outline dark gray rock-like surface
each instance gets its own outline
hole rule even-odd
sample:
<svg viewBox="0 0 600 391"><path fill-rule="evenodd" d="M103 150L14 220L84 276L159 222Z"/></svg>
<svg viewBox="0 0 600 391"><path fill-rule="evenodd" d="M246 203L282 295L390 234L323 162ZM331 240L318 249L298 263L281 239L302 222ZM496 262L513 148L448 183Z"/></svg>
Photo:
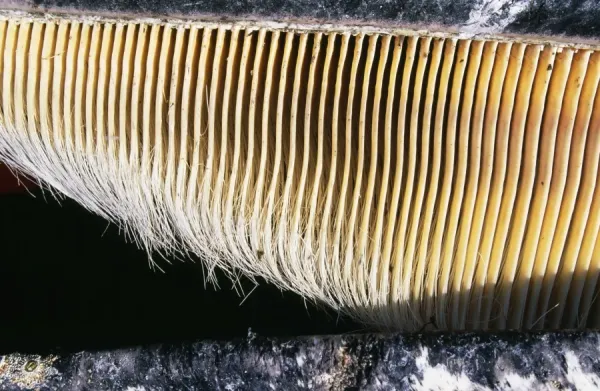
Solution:
<svg viewBox="0 0 600 391"><path fill-rule="evenodd" d="M323 337L306 337L286 340L263 338L250 335L247 339L230 342L198 342L186 344L159 345L107 351L86 351L72 354L40 356L15 354L0 356L0 389L5 390L207 390L482 390L539 390L591 390L600 388L600 332L516 333L506 332L499 334L473 334L355 335Z"/></svg>
<svg viewBox="0 0 600 391"><path fill-rule="evenodd" d="M600 2L596 0L101 0L0 0L0 8L42 12L76 12L96 15L100 14L121 17L129 16L187 18L214 18L232 20L247 19L265 19L279 21L295 21L361 23L407 27L416 26L423 28L457 30L472 33L523 33L539 35L563 35L600 38Z"/></svg>

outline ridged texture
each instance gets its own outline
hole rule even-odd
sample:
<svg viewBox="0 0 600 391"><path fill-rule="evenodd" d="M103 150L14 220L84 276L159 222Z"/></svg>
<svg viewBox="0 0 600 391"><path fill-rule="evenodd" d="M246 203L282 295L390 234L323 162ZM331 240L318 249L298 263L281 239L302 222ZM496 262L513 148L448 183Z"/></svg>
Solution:
<svg viewBox="0 0 600 391"><path fill-rule="evenodd" d="M600 270L600 186L597 182L600 152L600 51L506 41L354 33L127 23L7 20L0 23L1 109L0 153L3 159L124 227L147 249L198 254L208 267L262 276L283 287L338 308L381 328L416 330L428 325L444 329L485 329L600 326L600 312L596 300Z"/></svg>

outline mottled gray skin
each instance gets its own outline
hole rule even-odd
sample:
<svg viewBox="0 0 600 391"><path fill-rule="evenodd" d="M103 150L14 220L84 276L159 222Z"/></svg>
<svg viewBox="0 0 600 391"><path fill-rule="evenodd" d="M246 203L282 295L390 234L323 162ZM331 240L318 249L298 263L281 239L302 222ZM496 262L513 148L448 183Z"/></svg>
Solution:
<svg viewBox="0 0 600 391"><path fill-rule="evenodd" d="M522 12L508 25L506 30L510 32L541 34L575 36L600 38L600 1L596 0L532 0L527 8Z"/></svg>
<svg viewBox="0 0 600 391"><path fill-rule="evenodd" d="M565 35L600 39L600 2L596 0L99 0L0 0L0 9L19 9L31 12L77 13L123 17L139 17L204 18L232 20L262 19L287 22L295 21L316 23L323 22L339 22L351 24L374 24L407 27L411 26L458 31L528 34L547 36Z"/></svg>
<svg viewBox="0 0 600 391"><path fill-rule="evenodd" d="M251 335L246 339L230 342L201 342L173 345L162 345L105 351L43 356L12 355L0 356L0 390L43 390L227 390L414 390L433 389L437 381L442 389L453 389L458 384L467 384L469 389L514 389L525 384L536 389L574 390L583 383L600 388L600 332L516 333L507 332L496 334L474 334L358 335L298 338L290 340L262 338ZM462 383L453 382L460 377Z"/></svg>

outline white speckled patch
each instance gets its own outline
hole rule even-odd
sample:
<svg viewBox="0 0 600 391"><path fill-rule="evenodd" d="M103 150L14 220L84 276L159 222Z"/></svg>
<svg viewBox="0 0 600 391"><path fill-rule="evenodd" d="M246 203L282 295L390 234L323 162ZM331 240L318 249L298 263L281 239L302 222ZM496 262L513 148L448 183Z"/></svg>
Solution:
<svg viewBox="0 0 600 391"><path fill-rule="evenodd" d="M530 3L530 0L483 0L480 4L472 9L468 20L464 29L465 31L482 32L492 33L501 31L512 22L513 22L518 15L525 10Z"/></svg>
<svg viewBox="0 0 600 391"><path fill-rule="evenodd" d="M566 362L566 369L564 373L549 374L557 380L540 380L532 373L526 375L520 374L501 359L496 362L494 373L496 381L495 387L491 388L474 382L464 373L456 373L450 370L446 364L434 364L430 361L428 348L422 347L420 356L414 359L420 376L412 375L410 380L414 391L442 391L453 390L490 391L494 390L505 391L524 391L537 390L557 391L600 390L600 375L586 370L582 367L579 357L573 351L565 349L564 355Z"/></svg>
<svg viewBox="0 0 600 391"><path fill-rule="evenodd" d="M566 375L566 379L578 390L600 390L600 378L597 374L584 371L581 365L580 361L575 353L571 351L566 351L564 357L565 355L566 364L568 369Z"/></svg>
<svg viewBox="0 0 600 391"><path fill-rule="evenodd" d="M414 385L414 390L422 391L466 390L481 391L490 389L472 382L464 373L456 374L451 372L446 365L441 364L431 365L429 358L429 350L424 346L421 350L421 354L415 361L417 367L422 376L422 381L415 375L411 375L411 381Z"/></svg>

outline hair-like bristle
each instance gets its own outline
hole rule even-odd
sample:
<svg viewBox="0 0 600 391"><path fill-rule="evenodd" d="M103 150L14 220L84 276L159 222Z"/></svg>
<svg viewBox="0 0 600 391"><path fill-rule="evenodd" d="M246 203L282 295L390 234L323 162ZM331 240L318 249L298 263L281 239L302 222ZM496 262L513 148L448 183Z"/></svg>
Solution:
<svg viewBox="0 0 600 391"><path fill-rule="evenodd" d="M430 324L446 330L600 326L596 300L600 263L600 187L597 182L600 156L600 52L593 47L502 39L466 39L453 36L369 32L361 29L286 29L264 25L96 21L8 17L0 21L0 97L1 107L0 156L8 163L73 198L91 210L125 226L147 250L176 251L199 254L207 266L261 276L282 287L327 304L383 329L416 330Z"/></svg>

